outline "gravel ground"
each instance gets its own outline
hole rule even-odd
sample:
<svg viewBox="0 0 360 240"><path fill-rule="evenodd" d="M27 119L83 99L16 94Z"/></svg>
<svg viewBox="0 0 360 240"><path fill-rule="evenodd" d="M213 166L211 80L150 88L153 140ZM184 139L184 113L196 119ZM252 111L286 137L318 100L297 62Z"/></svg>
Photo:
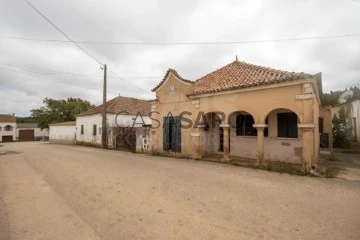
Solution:
<svg viewBox="0 0 360 240"><path fill-rule="evenodd" d="M360 239L360 183L356 181L295 176L208 162L150 156L83 147L55 145L31 142L3 144L0 151L0 239L167 239L343 239Z"/></svg>

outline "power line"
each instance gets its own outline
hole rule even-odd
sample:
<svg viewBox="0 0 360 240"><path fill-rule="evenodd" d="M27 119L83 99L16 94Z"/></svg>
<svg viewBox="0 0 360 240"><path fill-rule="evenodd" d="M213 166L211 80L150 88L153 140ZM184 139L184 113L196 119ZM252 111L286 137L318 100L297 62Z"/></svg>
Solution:
<svg viewBox="0 0 360 240"><path fill-rule="evenodd" d="M143 89L133 84L124 78L119 76L117 73L110 69L108 70L117 76L117 78L118 78L125 81L126 82L130 85L131 85L142 91L147 93L148 94L153 96L153 93L149 94L150 92L150 91Z"/></svg>
<svg viewBox="0 0 360 240"><path fill-rule="evenodd" d="M72 86L84 88L88 89L101 91L101 89L99 88L91 87L80 85L67 83L63 82L55 81L50 79L46 79L42 77L38 76L35 76L43 80L53 82L60 84L62 84ZM29 76L34 77L33 75L25 73L24 70L18 69L21 71L19 71L12 69L7 69L0 67L0 70L4 70L20 74L24 74ZM118 94L118 92L112 91L108 91L108 92L116 94Z"/></svg>
<svg viewBox="0 0 360 240"><path fill-rule="evenodd" d="M31 74L27 74L26 72L28 72L36 74L42 74L38 72L34 72L26 70L25 70L18 68L17 70L5 68L1 66L0 65L0 70L4 70L21 74L24 74L32 77L36 77ZM93 90L97 90L99 91L102 89L97 88L80 85L67 83L57 81L50 79L46 79L42 77L36 76L44 80L62 84L84 88ZM116 77L118 80L119 78L121 79L132 85L145 92L150 96L149 91L147 91L138 87L137 86L130 83L127 80L120 77ZM119 94L120 92L113 91L107 90L108 93ZM113 72L114 71L111 71L115 74L117 74ZM153 95L152 93L151 95ZM18 71L19 70L21 71Z"/></svg>
<svg viewBox="0 0 360 240"><path fill-rule="evenodd" d="M100 64L101 65L103 64L94 56L87 51L76 42L74 41L64 32L51 21L43 14L33 5L27 0L24 1L34 10L40 15L49 23L61 33L70 41L74 44L85 53L90 57Z"/></svg>
<svg viewBox="0 0 360 240"><path fill-rule="evenodd" d="M223 45L246 44L259 43L274 42L278 42L301 41L307 40L328 39L345 38L356 37L360 37L360 34L348 34L346 35L340 35L318 36L307 37L291 38L270 39L260 40L236 41L213 41L205 42L207 41L201 42L121 42L99 41L74 41L51 39L45 39L29 38L9 36L0 36L1 39L8 39L29 41L48 42L54 42L67 43L71 42L77 45L80 44L89 44L112 45Z"/></svg>
<svg viewBox="0 0 360 240"><path fill-rule="evenodd" d="M67 72L62 72L45 69L34 68L23 66L8 64L0 64L0 66L13 67L21 69L23 68L28 69L32 69L30 70L23 70L25 71L26 71L39 74L50 75L68 75L84 77L93 77L100 78L104 77L100 75L92 75L75 73ZM161 78L164 76L131 76L122 78L136 78L140 79L153 78ZM114 79L118 79L118 77L109 77L107 78ZM42 70L42 72L38 71L34 71L34 69L38 70Z"/></svg>
<svg viewBox="0 0 360 240"><path fill-rule="evenodd" d="M99 60L87 51L76 42L74 41L64 32L51 21L34 6L27 0L25 0L29 5L49 23L61 33L70 41L74 44L80 49L97 62L101 65L103 65ZM112 70L108 69L120 78L127 82L129 84L143 91L147 92L148 95L150 91L147 91L135 85L134 85L125 79L119 76L113 71L111 71Z"/></svg>

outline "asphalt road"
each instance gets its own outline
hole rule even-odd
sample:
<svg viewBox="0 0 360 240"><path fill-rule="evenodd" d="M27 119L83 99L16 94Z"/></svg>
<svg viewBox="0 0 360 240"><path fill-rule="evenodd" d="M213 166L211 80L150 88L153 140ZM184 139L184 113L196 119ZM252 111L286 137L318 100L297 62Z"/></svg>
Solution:
<svg viewBox="0 0 360 240"><path fill-rule="evenodd" d="M343 180L295 176L208 162L150 156L84 147L55 145L31 142L2 144L0 148L0 239L167 239L343 239L360 239L360 182Z"/></svg>

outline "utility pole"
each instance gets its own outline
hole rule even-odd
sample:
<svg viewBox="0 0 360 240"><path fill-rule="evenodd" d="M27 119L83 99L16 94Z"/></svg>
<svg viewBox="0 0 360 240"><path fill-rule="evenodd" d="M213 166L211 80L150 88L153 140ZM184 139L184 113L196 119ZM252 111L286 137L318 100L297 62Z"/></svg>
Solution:
<svg viewBox="0 0 360 240"><path fill-rule="evenodd" d="M107 143L106 145L107 139L107 135L106 118L106 108L107 110L106 103L107 85L107 66L108 65L104 64L104 74L103 91L103 101L102 118L102 138L101 147L104 149L108 148L107 147Z"/></svg>

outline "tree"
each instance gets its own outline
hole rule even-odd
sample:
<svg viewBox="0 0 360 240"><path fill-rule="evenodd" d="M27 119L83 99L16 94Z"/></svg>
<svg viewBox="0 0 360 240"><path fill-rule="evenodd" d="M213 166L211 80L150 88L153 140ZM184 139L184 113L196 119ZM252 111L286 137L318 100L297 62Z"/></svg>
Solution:
<svg viewBox="0 0 360 240"><path fill-rule="evenodd" d="M339 111L339 117L335 114L332 120L333 126L333 147L336 148L350 148L351 146L350 140L349 137L349 129L347 125L347 115L345 110L342 106Z"/></svg>
<svg viewBox="0 0 360 240"><path fill-rule="evenodd" d="M34 119L31 117L16 117L16 122L19 123L32 123L36 122L35 119Z"/></svg>
<svg viewBox="0 0 360 240"><path fill-rule="evenodd" d="M338 101L339 98L341 94L348 90L348 89L343 90L345 91L330 91L330 93L324 93L322 96L322 105L325 106L335 106L339 104ZM360 100L360 90L358 86L354 86L356 87L350 87L350 90L352 90L354 94L350 101L356 100Z"/></svg>
<svg viewBox="0 0 360 240"><path fill-rule="evenodd" d="M48 128L49 123L53 123L69 121L74 121L77 115L94 107L89 101L83 100L79 98L69 98L66 100L58 100L50 98L46 98L43 100L44 106L40 108L31 110L31 117L38 123L40 128Z"/></svg>

